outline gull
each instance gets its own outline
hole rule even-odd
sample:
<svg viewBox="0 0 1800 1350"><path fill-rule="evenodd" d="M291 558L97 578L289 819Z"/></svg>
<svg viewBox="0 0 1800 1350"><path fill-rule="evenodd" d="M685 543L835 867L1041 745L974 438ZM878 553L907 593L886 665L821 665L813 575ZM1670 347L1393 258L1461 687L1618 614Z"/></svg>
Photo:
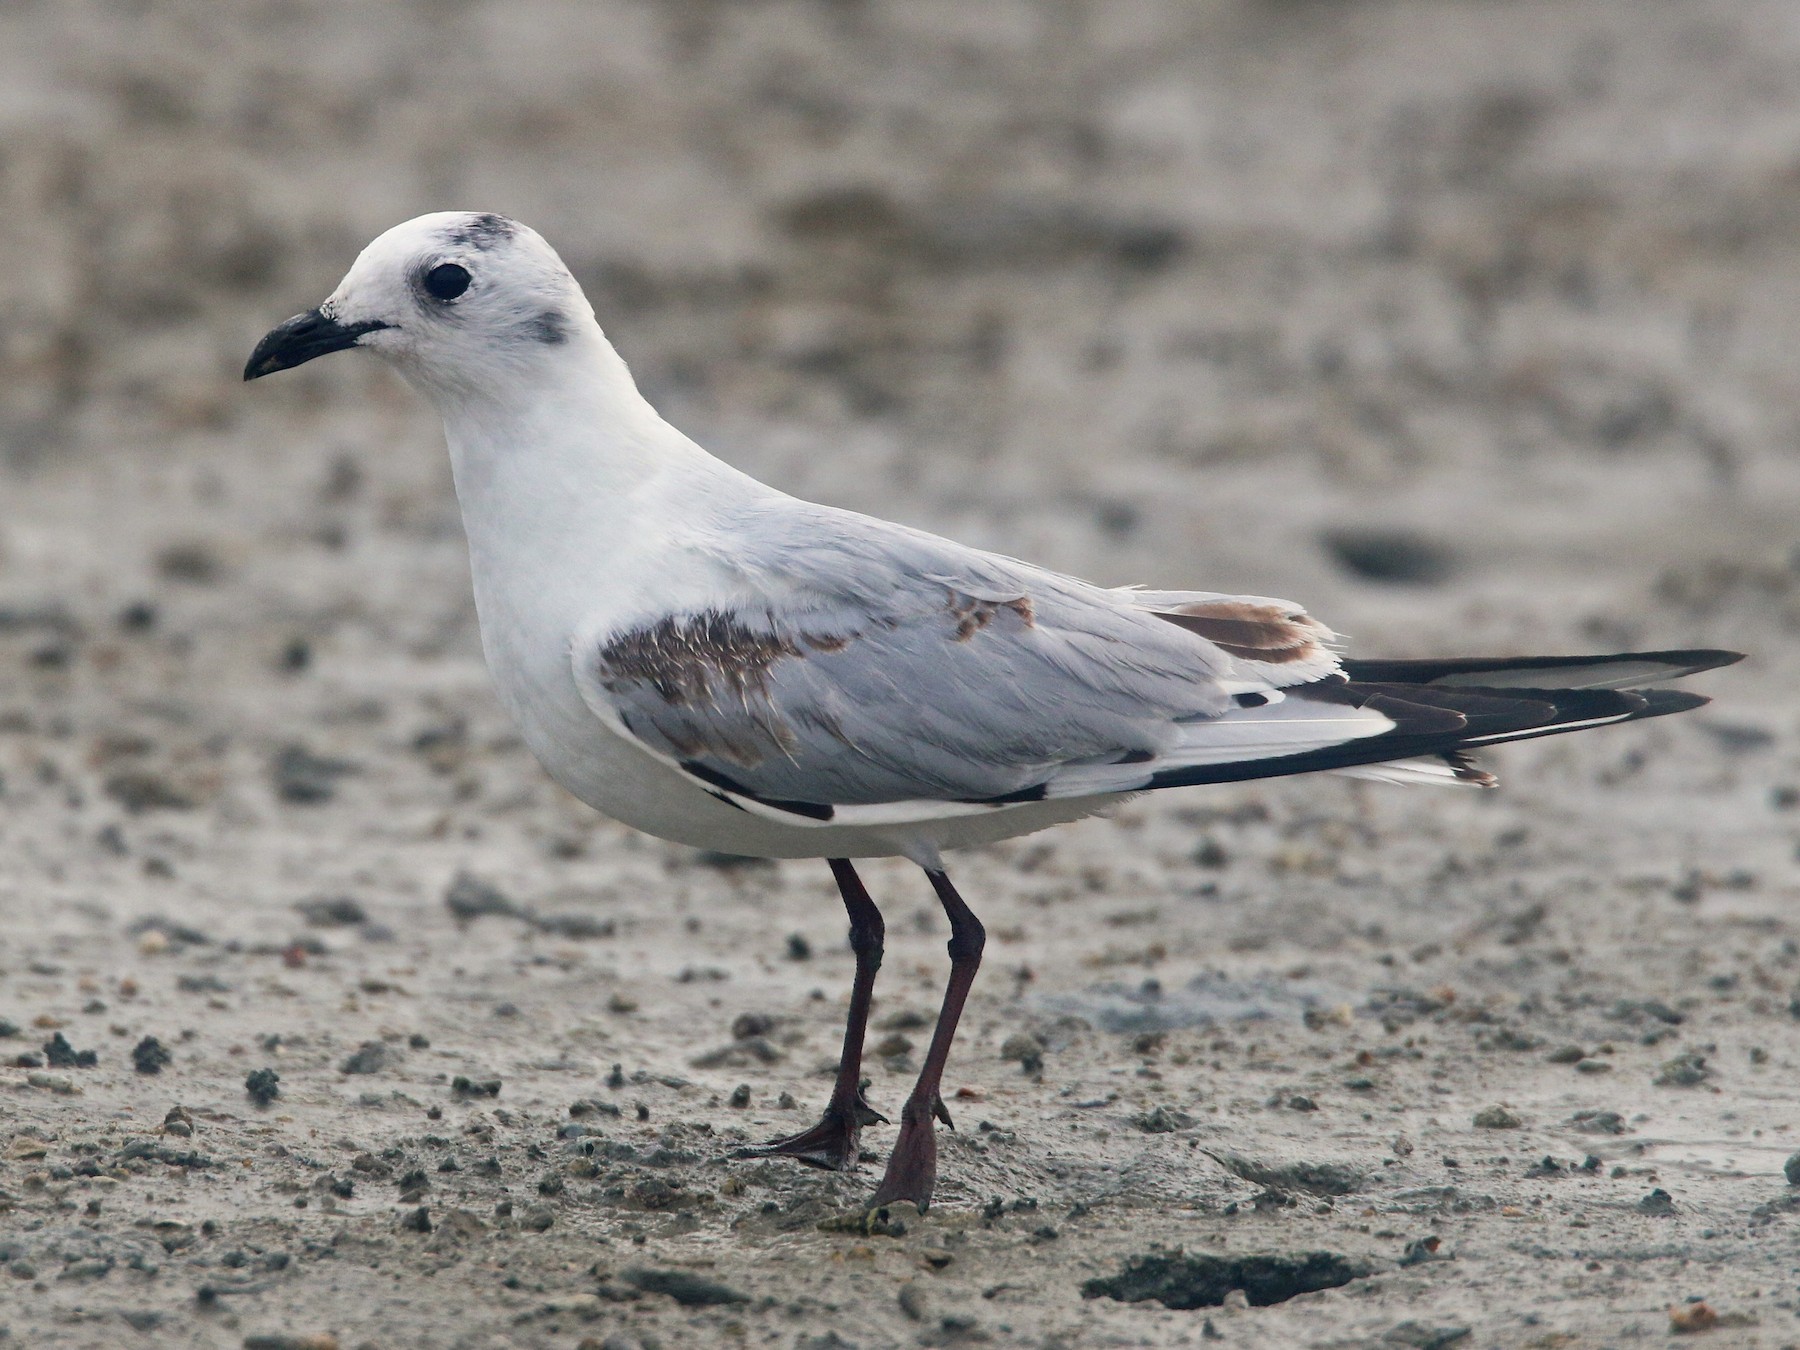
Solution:
<svg viewBox="0 0 1800 1350"><path fill-rule="evenodd" d="M946 875L943 851L1001 840L1102 811L1141 792L1320 771L1402 783L1494 785L1470 754L1479 747L1687 711L1706 699L1649 685L1734 662L1740 654L1713 650L1438 660L1350 659L1324 624L1287 600L1200 591L1107 588L885 521L788 496L719 461L663 419L642 396L560 256L532 229L495 213L443 212L405 221L371 242L325 302L271 330L248 359L246 381L354 347L381 356L441 414L466 531L482 645L500 699L549 775L597 811L669 841L744 856L827 859L848 914L855 970L838 1077L821 1119L813 1128L744 1152L841 1170L858 1160L862 1128L882 1120L863 1099L860 1059L885 927L851 860L903 856L923 868L948 918L950 971L937 1025L870 1210L910 1200L922 1214L934 1195L945 1061L983 952L985 929Z"/></svg>

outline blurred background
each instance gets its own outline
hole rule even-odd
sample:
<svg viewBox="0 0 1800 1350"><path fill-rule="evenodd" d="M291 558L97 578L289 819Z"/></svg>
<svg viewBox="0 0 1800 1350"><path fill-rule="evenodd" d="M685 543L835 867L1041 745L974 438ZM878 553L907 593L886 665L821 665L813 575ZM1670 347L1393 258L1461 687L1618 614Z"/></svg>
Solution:
<svg viewBox="0 0 1800 1350"><path fill-rule="evenodd" d="M218 623L291 609L324 641L372 605L470 651L447 473L431 416L370 360L339 359L249 390L237 383L245 353L268 326L324 297L368 238L411 214L446 208L498 209L535 225L563 252L653 401L704 444L787 490L893 516L1099 578L1297 596L1359 639L1399 648L1760 640L1775 613L1791 631L1800 329L1800 11L1786 3L1078 0L521 3L145 3L39 0L0 13L0 216L10 258L0 339L0 596L81 606L167 593L201 620L208 586L232 597ZM1698 609L1734 595L1757 613L1756 633Z"/></svg>

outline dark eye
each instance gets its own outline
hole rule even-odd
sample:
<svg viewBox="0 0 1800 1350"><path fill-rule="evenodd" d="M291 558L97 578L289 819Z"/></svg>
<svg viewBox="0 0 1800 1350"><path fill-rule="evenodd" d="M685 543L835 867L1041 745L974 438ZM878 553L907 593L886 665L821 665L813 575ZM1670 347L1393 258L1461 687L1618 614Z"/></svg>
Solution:
<svg viewBox="0 0 1800 1350"><path fill-rule="evenodd" d="M433 268L425 276L423 282L424 288L432 297L447 301L461 296L468 288L471 282L471 275L464 267L453 263L444 263Z"/></svg>

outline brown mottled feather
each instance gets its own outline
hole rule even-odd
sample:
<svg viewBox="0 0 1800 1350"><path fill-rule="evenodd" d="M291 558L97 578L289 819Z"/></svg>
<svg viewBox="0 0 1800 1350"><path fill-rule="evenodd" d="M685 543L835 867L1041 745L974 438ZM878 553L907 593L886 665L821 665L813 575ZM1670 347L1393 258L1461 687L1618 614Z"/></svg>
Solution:
<svg viewBox="0 0 1800 1350"><path fill-rule="evenodd" d="M1168 610L1156 610L1158 616L1203 637L1236 658L1272 664L1284 664L1316 655L1326 630L1308 615L1276 606L1232 600L1188 603Z"/></svg>

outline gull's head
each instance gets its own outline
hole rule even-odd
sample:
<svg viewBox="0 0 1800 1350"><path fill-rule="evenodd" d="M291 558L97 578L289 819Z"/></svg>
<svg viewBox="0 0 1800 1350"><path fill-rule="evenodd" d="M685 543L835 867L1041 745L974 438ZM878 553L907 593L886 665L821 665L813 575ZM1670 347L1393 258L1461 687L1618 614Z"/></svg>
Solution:
<svg viewBox="0 0 1800 1350"><path fill-rule="evenodd" d="M501 381L512 381L545 364L593 329L593 314L580 289L554 250L532 229L500 215L470 212L443 212L418 217L388 230L365 248L333 294L313 310L288 320L263 337L244 368L246 381L287 369L336 351L365 347L386 358L411 380L433 392L473 392Z"/></svg>

